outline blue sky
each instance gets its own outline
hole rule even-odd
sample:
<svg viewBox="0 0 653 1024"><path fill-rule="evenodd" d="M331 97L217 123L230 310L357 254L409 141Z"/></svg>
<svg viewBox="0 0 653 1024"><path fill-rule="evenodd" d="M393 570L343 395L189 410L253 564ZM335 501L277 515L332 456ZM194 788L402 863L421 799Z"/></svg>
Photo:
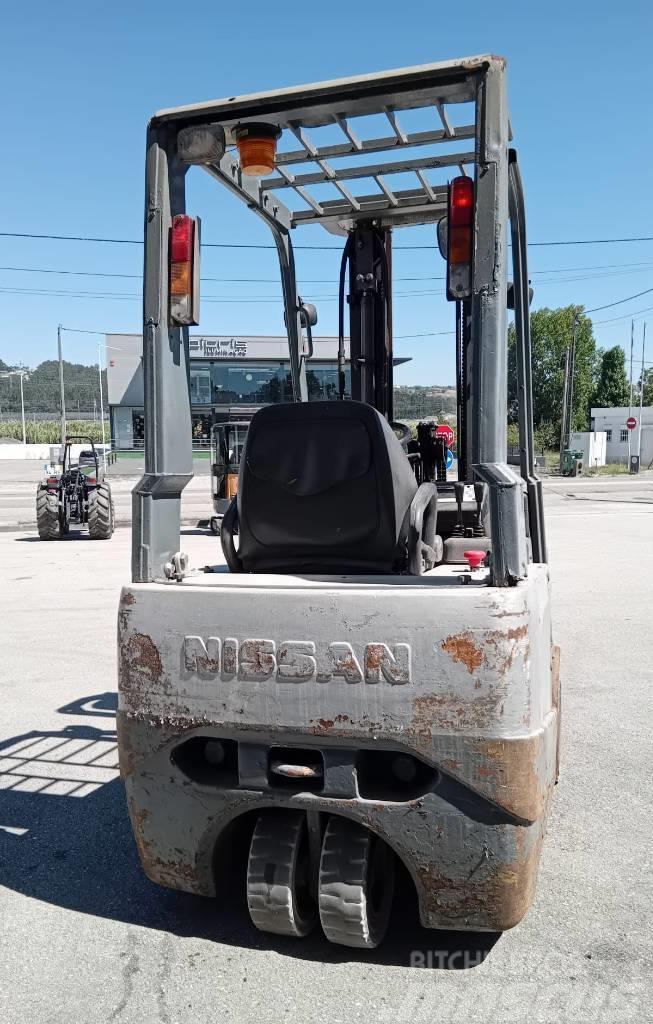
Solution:
<svg viewBox="0 0 653 1024"><path fill-rule="evenodd" d="M57 5L35 0L30 5L10 4L3 12L2 94L4 98L2 187L3 231L140 238L142 230L144 129L149 116L161 107L491 51L508 57L511 116L526 188L529 238L532 242L653 235L650 51L653 12L646 0L609 4L604 0L554 0L545 4L468 2L444 4L379 0L373 6L333 0L328 3L287 3L154 2L97 4L63 0ZM139 279L69 276L2 269L0 273L0 358L29 365L56 355L56 323L93 331L140 331ZM653 242L530 248L536 306L581 303L589 309L653 287ZM283 324L280 304L261 300L278 296L273 252L205 250L202 271L205 276L263 279L250 285L231 282L204 284L202 295L223 300L203 303L201 328L204 333L282 333ZM140 247L0 238L0 266L138 275L141 269ZM265 228L209 182L192 186L189 211L201 214L205 241L267 242ZM442 286L396 282L395 332L397 336L452 330L454 309L437 294L405 295L409 291L439 291ZM398 383L446 383L454 380L452 336L398 339L396 351L414 358L397 373ZM299 252L297 265L305 299L317 298L320 334L336 332L338 253ZM631 314L653 306L653 294L596 314L597 331L599 345L629 344ZM394 277L441 276L444 267L436 252L396 252ZM67 333L65 357L89 363L97 359L97 338ZM337 241L317 228L293 240L333 244ZM100 293L103 297L29 293L43 290ZM396 243L431 240L401 232Z"/></svg>

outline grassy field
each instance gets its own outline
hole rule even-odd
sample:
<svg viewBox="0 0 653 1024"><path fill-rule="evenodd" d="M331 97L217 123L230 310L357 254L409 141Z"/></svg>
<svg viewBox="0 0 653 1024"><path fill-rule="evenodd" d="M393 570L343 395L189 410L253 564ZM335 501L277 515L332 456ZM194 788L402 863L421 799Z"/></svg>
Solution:
<svg viewBox="0 0 653 1024"><path fill-rule="evenodd" d="M26 420L26 443L49 444L58 444L61 439L61 429L60 420L47 420L35 422ZM100 422L84 420L67 420L67 430L69 434L82 434L88 436L95 442L102 442L102 426ZM21 420L0 421L0 438L11 438L22 442L23 437ZM109 423L105 420L105 438L109 440Z"/></svg>

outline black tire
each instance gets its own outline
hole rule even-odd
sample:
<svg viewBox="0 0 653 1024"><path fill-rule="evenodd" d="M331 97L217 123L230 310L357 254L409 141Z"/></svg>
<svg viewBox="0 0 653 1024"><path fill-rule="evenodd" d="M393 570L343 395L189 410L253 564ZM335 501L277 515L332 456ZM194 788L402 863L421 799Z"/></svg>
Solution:
<svg viewBox="0 0 653 1024"><path fill-rule="evenodd" d="M291 810L264 810L259 815L252 835L247 870L247 904L252 922L261 931L296 937L307 935L317 924L317 908L311 894L308 838L305 812Z"/></svg>
<svg viewBox="0 0 653 1024"><path fill-rule="evenodd" d="M62 532L59 511L58 494L49 492L42 488L37 489L36 510L38 532L40 540L57 540L61 538Z"/></svg>
<svg viewBox="0 0 653 1024"><path fill-rule="evenodd" d="M88 506L88 526L90 538L96 540L108 539L112 536L114 527L114 520L113 503L109 484L104 482L89 493Z"/></svg>
<svg viewBox="0 0 653 1024"><path fill-rule="evenodd" d="M384 939L390 917L394 888L394 853L379 837L359 824L336 816L330 816L324 836L319 871L319 909L321 924L326 938L333 943L358 948L375 948Z"/></svg>

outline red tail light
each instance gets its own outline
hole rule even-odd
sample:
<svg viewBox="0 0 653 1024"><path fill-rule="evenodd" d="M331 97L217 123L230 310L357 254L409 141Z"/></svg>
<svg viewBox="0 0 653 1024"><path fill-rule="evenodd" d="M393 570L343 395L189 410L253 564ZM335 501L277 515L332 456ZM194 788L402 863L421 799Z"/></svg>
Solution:
<svg viewBox="0 0 653 1024"><path fill-rule="evenodd" d="M471 297L472 285L473 234L474 212L474 184L471 177L462 176L453 179L449 187L448 232L448 265L447 298L453 300Z"/></svg>
<svg viewBox="0 0 653 1024"><path fill-rule="evenodd" d="M173 219L170 235L169 257L170 261L170 323L186 326L199 324L199 252L200 220L186 215L177 215Z"/></svg>

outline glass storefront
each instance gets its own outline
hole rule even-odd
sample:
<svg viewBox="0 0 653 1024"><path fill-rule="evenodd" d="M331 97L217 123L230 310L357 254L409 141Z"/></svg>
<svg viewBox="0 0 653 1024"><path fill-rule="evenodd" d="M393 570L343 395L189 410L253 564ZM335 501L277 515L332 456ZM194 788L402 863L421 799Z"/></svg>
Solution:
<svg viewBox="0 0 653 1024"><path fill-rule="evenodd" d="M292 401L292 392L289 361L234 362L216 361L202 363L192 360L190 370L191 406L245 406L273 404ZM338 396L337 362L310 363L307 369L307 381L309 400L336 400ZM350 397L350 370L346 369L346 397Z"/></svg>
<svg viewBox="0 0 653 1024"><path fill-rule="evenodd" d="M212 424L234 416L228 409L240 406L247 408L292 401L292 392L289 362L285 360L236 361L214 360L201 361L193 359L190 365L190 392L193 446L197 449L208 448ZM142 407L127 409L116 408L112 412L112 431L116 447L128 449L143 449L145 424ZM311 361L307 367L307 384L309 401L338 400L338 378L337 365L335 361ZM350 398L351 380L350 369L347 365L345 373L345 397Z"/></svg>

